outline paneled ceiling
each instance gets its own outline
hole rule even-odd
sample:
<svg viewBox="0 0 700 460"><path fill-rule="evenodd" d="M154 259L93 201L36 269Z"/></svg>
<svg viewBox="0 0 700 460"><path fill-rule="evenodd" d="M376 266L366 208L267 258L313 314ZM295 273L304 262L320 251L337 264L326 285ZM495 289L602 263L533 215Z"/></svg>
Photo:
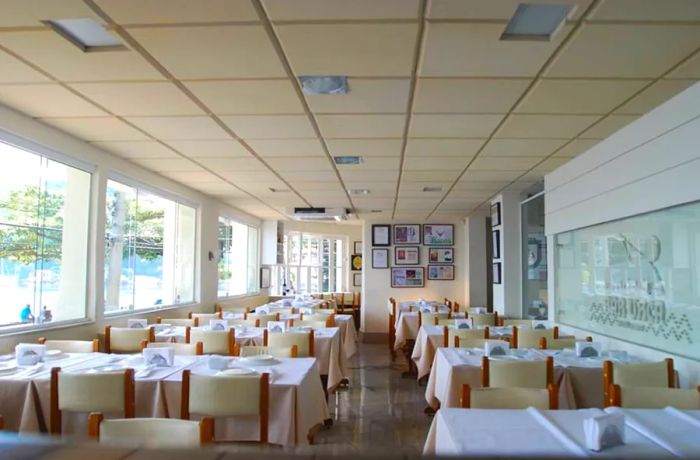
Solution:
<svg viewBox="0 0 700 460"><path fill-rule="evenodd" d="M151 170L262 218L281 218L290 206L346 207L363 216L416 220L456 218L470 214L502 190L525 190L553 170L700 79L700 0L541 0L537 3L570 3L577 7L552 41L502 41L498 39L520 1L506 0L0 0L0 102ZM47 19L95 18L120 38L128 50L85 53L42 24ZM345 95L304 96L297 81L299 75L347 75L351 92ZM333 155L361 155L365 162L355 166L335 166ZM360 188L369 194L353 194Z"/></svg>

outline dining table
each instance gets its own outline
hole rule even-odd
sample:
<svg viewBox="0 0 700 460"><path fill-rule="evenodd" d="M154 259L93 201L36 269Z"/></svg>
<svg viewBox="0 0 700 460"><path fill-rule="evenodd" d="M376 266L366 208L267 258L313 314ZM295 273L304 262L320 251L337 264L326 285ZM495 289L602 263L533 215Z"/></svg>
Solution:
<svg viewBox="0 0 700 460"><path fill-rule="evenodd" d="M398 304L397 314L395 320L395 335L394 350L401 350L409 341L416 340L420 327L419 328L418 310L420 308L416 303L402 302ZM430 303L426 305L440 313L449 313L450 310L448 306L437 303ZM453 316L463 318L465 313L461 312Z"/></svg>
<svg viewBox="0 0 700 460"><path fill-rule="evenodd" d="M539 410L531 407L523 410L467 409L447 408L440 409L435 415L424 446L424 455L475 457L551 457L668 458L676 457L695 458L700 457L700 411L683 411L669 407L662 409L625 409L614 407L604 409L594 408L571 410ZM624 418L624 443L597 452L587 448L583 420L607 414L621 414Z"/></svg>

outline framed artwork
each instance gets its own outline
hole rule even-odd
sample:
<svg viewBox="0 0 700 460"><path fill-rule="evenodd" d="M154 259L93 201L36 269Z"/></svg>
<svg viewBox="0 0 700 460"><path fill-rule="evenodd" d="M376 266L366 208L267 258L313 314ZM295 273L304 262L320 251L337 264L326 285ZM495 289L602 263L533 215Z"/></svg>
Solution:
<svg viewBox="0 0 700 460"><path fill-rule="evenodd" d="M391 267L391 288L400 288L423 287L425 286L425 275L423 267Z"/></svg>
<svg viewBox="0 0 700 460"><path fill-rule="evenodd" d="M353 253L356 254L362 255L362 241L354 241L354 245L353 249L354 249Z"/></svg>
<svg viewBox="0 0 700 460"><path fill-rule="evenodd" d="M501 263L499 262L494 262L492 265L492 272L493 284L500 284L502 283L501 278Z"/></svg>
<svg viewBox="0 0 700 460"><path fill-rule="evenodd" d="M270 267L261 267L260 270L260 288L268 288L270 287L271 277L271 271Z"/></svg>
<svg viewBox="0 0 700 460"><path fill-rule="evenodd" d="M454 264L454 248L429 248L429 264Z"/></svg>
<svg viewBox="0 0 700 460"><path fill-rule="evenodd" d="M351 256L351 270L356 271L358 271L362 269L362 255L360 254L355 254Z"/></svg>
<svg viewBox="0 0 700 460"><path fill-rule="evenodd" d="M423 244L429 246L450 246L454 245L454 225L450 224L423 224Z"/></svg>
<svg viewBox="0 0 700 460"><path fill-rule="evenodd" d="M428 280L454 280L454 265L428 265Z"/></svg>
<svg viewBox="0 0 700 460"><path fill-rule="evenodd" d="M496 202L491 205L491 225L492 227L496 226L501 225L501 204L500 202Z"/></svg>
<svg viewBox="0 0 700 460"><path fill-rule="evenodd" d="M493 230L492 233L492 258L495 259L500 259L500 230Z"/></svg>
<svg viewBox="0 0 700 460"><path fill-rule="evenodd" d="M395 252L395 265L416 265L420 263L420 246L399 246L394 248Z"/></svg>
<svg viewBox="0 0 700 460"><path fill-rule="evenodd" d="M421 241L420 236L420 224L397 224L393 226L393 240L395 245L414 244L420 244Z"/></svg>
<svg viewBox="0 0 700 460"><path fill-rule="evenodd" d="M372 246L391 246L391 226L384 224L373 224L372 227Z"/></svg>
<svg viewBox="0 0 700 460"><path fill-rule="evenodd" d="M354 273L353 276L353 286L356 287L361 287L362 285L362 274L360 273Z"/></svg>
<svg viewBox="0 0 700 460"><path fill-rule="evenodd" d="M372 248L372 268L385 269L389 268L389 264L388 257L389 250L384 248Z"/></svg>

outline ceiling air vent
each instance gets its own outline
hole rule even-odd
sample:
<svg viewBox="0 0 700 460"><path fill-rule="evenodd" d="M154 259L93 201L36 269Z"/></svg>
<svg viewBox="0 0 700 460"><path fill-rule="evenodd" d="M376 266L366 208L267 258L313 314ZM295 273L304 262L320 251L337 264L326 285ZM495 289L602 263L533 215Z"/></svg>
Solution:
<svg viewBox="0 0 700 460"><path fill-rule="evenodd" d="M305 95L332 95L345 94L349 92L348 82L346 76L300 76L299 79L302 89Z"/></svg>
<svg viewBox="0 0 700 460"><path fill-rule="evenodd" d="M505 30L500 39L505 40L546 41L550 41L554 35L558 32L565 21L573 10L573 5L565 4L537 4L521 3L507 25Z"/></svg>
<svg viewBox="0 0 700 460"><path fill-rule="evenodd" d="M363 157L359 156L333 156L336 165L358 165L364 162Z"/></svg>
<svg viewBox="0 0 700 460"><path fill-rule="evenodd" d="M288 213L292 219L302 221L341 221L348 220L352 215L346 208L313 208L315 207L305 208L295 207L288 212Z"/></svg>

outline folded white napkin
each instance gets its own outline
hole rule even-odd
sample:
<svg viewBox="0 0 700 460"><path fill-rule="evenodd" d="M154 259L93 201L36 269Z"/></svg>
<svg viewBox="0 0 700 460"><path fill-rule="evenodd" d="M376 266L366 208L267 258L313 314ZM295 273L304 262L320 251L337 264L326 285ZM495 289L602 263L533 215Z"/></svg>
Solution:
<svg viewBox="0 0 700 460"><path fill-rule="evenodd" d="M613 414L607 414L588 418L584 420L584 431L586 439L586 446L589 450L598 451L624 444L625 440L625 416L621 413L615 413Z"/></svg>

